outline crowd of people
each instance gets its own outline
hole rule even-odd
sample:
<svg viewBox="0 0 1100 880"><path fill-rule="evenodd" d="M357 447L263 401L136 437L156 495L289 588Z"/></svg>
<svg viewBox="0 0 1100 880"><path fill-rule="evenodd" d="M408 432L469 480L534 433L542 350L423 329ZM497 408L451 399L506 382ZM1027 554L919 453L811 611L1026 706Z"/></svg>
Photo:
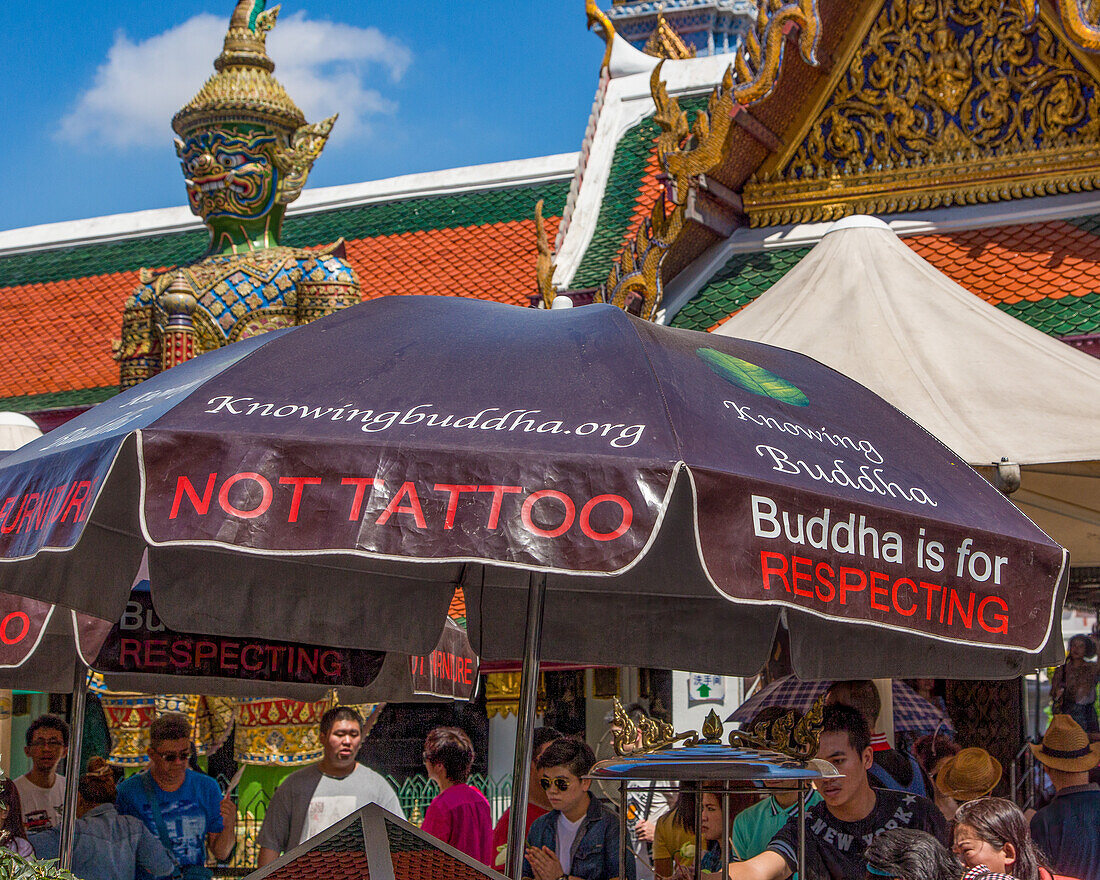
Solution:
<svg viewBox="0 0 1100 880"><path fill-rule="evenodd" d="M805 880L1064 880L1100 880L1100 734L1080 695L1097 680L1072 662L1090 647L1072 645L1067 663L1053 684L1057 712L1041 742L1029 746L1054 789L1049 801L1027 815L1009 799L991 796L1004 776L1001 764L982 747L962 747L940 732L915 741L911 750L900 750L875 731L881 708L877 689L871 681L837 682L827 693L817 757L831 763L841 775L820 780L806 801ZM592 788L593 749L583 740L544 726L534 732L522 877L537 880L782 880L798 875L798 792L776 783L724 794L707 786L654 799L652 787L643 801L661 806L637 821L620 866L618 816ZM81 880L130 880L134 878L209 879L208 860L226 860L236 843L236 805L213 778L191 768L191 723L181 714L164 714L149 729L148 768L125 779L101 758L91 759L78 785L72 868ZM384 777L357 761L364 735L363 720L352 707L336 706L320 719L321 761L287 776L269 802L257 840L261 868L369 803L405 818L397 795ZM427 736L423 751L424 769L439 791L424 814L422 829L479 862L503 872L506 862L509 810L493 826L488 799L467 782L476 757L470 737L458 727L438 727ZM0 782L0 846L20 855L57 858L66 780L56 771L68 752L69 730L63 719L46 714L29 725L24 750L32 765L24 776ZM767 707L751 723L754 729L790 713L782 707ZM695 878L697 855L704 876Z"/></svg>

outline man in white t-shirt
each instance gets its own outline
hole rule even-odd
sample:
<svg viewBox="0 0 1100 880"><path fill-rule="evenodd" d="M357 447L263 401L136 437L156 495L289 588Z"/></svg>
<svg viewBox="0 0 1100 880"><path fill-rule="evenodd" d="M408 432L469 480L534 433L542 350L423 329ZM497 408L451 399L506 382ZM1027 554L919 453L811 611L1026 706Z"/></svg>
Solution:
<svg viewBox="0 0 1100 880"><path fill-rule="evenodd" d="M66 722L56 715L47 714L39 717L32 722L27 731L24 752L33 764L31 770L14 780L20 799L24 824L28 832L42 831L60 825L65 791L65 777L56 773L57 765L66 757L69 739L69 728Z"/></svg>
<svg viewBox="0 0 1100 880"><path fill-rule="evenodd" d="M395 792L382 776L356 761L363 737L361 717L355 710L345 706L337 706L325 713L319 721L323 756L319 763L290 774L275 792L267 808L258 839L260 849L258 863L262 867L274 861L280 855L334 824L364 806L374 802L404 819L404 814Z"/></svg>

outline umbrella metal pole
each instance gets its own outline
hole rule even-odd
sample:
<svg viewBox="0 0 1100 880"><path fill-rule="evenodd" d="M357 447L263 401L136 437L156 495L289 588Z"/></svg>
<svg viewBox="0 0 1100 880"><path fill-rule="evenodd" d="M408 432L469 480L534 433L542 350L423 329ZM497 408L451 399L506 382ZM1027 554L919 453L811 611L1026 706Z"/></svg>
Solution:
<svg viewBox="0 0 1100 880"><path fill-rule="evenodd" d="M701 783L696 783L695 788L695 848L693 877L697 880L701 880L701 867L703 852L708 845L702 835L701 824L703 787Z"/></svg>
<svg viewBox="0 0 1100 880"><path fill-rule="evenodd" d="M547 580L545 572L531 575L528 594L526 626L513 774L511 807L508 838L507 875L514 880L521 880L525 841L527 804L529 797L529 769L533 754L533 734L536 711L542 623Z"/></svg>
<svg viewBox="0 0 1100 880"><path fill-rule="evenodd" d="M86 667L78 660L74 671L73 696L71 710L72 720L66 766L65 793L59 847L59 867L66 870L71 869L76 817L76 806L81 765L80 761L83 735L86 695Z"/></svg>
<svg viewBox="0 0 1100 880"><path fill-rule="evenodd" d="M806 783L799 781L798 798L798 870L800 879L805 877L806 841L806 817L807 795Z"/></svg>
<svg viewBox="0 0 1100 880"><path fill-rule="evenodd" d="M729 798L730 794L728 782L722 794L722 825L721 850L722 867L720 870L722 874L728 874L728 866L730 863L730 811Z"/></svg>
<svg viewBox="0 0 1100 880"><path fill-rule="evenodd" d="M629 807L628 792L628 784L624 779L620 784L619 844L618 848L619 870L617 875L620 879L626 877L625 871L626 853L629 833L628 826L628 811Z"/></svg>

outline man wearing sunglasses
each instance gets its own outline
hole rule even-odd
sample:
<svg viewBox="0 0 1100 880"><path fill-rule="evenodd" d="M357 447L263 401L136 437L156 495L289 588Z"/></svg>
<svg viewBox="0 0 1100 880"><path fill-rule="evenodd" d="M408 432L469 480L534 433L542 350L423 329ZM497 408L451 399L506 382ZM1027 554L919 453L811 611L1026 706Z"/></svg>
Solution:
<svg viewBox="0 0 1100 880"><path fill-rule="evenodd" d="M208 852L220 861L229 857L235 841L236 808L231 798L223 797L215 779L187 767L191 751L191 724L184 715L168 713L157 718L150 727L149 769L125 780L118 787L116 808L120 814L136 816L159 838L178 865L183 880L208 880L212 874L205 865Z"/></svg>
<svg viewBox="0 0 1100 880"><path fill-rule="evenodd" d="M535 880L610 880L624 876L630 880L635 880L635 864L633 854L628 848L625 870L621 875L619 863L619 825L617 817L589 792L591 781L583 778L595 762L593 750L582 740L575 737L563 737L547 745L537 762L541 785L552 808L551 812L535 820L527 837L523 876Z"/></svg>

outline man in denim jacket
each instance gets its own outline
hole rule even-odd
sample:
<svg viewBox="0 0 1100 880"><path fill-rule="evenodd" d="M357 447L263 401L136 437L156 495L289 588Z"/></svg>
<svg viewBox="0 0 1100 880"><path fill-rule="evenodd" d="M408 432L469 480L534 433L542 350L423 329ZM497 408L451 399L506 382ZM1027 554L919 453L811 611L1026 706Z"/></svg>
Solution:
<svg viewBox="0 0 1100 880"><path fill-rule="evenodd" d="M619 870L619 818L589 794L590 780L583 779L595 762L594 752L582 739L564 736L548 745L537 761L540 782L553 809L533 823L528 834L523 876L532 880L611 880L622 877L635 880L634 855L628 850L624 874Z"/></svg>

